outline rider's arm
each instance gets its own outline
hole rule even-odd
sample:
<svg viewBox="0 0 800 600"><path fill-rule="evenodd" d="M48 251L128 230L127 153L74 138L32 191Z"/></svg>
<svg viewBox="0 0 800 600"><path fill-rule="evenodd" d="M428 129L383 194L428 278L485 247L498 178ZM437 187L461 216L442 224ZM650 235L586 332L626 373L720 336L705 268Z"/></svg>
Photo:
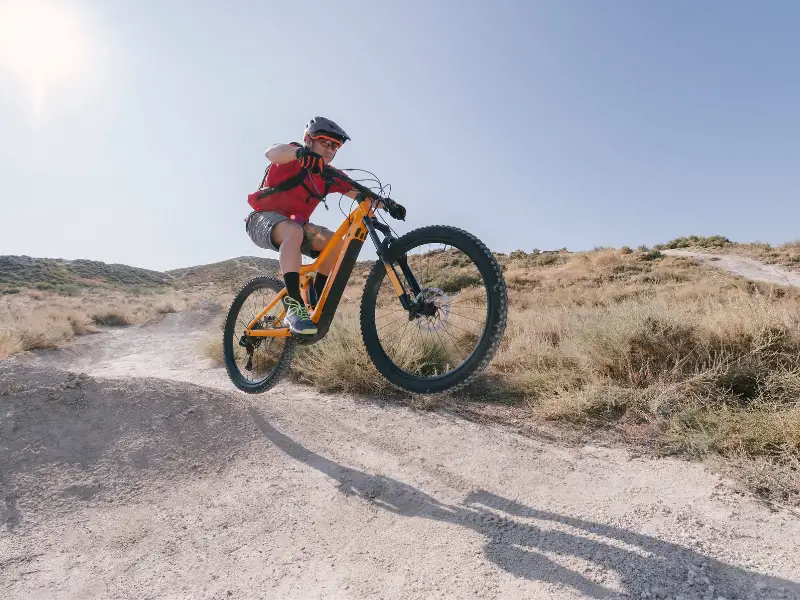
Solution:
<svg viewBox="0 0 800 600"><path fill-rule="evenodd" d="M291 144L275 144L266 151L265 156L272 164L285 164L295 160L297 160L296 151L297 153L298 146Z"/></svg>

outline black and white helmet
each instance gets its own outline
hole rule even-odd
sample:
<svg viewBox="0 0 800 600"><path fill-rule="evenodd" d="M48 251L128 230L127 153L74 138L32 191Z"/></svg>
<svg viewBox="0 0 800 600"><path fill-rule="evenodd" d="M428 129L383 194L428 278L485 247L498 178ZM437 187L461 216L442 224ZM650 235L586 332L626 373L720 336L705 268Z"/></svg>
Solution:
<svg viewBox="0 0 800 600"><path fill-rule="evenodd" d="M304 136L309 135L313 138L322 136L330 138L342 144L351 139L344 130L333 121L324 117L317 116L311 119L306 126L304 132Z"/></svg>

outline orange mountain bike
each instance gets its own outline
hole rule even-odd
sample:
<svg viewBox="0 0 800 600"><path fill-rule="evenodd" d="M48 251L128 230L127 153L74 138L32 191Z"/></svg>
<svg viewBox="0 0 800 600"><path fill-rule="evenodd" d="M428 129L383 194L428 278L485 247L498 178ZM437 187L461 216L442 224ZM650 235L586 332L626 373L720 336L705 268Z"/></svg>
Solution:
<svg viewBox="0 0 800 600"><path fill-rule="evenodd" d="M259 276L247 282L232 301L225 323L223 342L225 365L233 384L243 392L260 393L272 387L287 369L297 344L316 343L327 334L366 237L374 243L378 258L367 277L360 304L360 329L367 353L379 372L394 386L413 393L424 394L451 391L469 383L489 364L501 340L507 320L507 292L502 270L487 247L473 235L451 226L431 226L415 229L398 238L375 211L384 210L397 219L406 212L397 202L364 186L338 171L326 166L324 177L346 181L359 192L354 208L313 263L300 267L301 293L319 332L312 336L294 336L282 322L285 311L282 300L286 293L283 282L272 276ZM341 240L342 244L334 267L319 298L314 298L312 274Z"/></svg>

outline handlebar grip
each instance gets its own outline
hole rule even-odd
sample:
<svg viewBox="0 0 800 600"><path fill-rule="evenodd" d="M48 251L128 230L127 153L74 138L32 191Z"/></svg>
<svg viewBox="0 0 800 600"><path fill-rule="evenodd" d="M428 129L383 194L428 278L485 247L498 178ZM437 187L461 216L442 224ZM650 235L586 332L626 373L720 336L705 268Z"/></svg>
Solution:
<svg viewBox="0 0 800 600"><path fill-rule="evenodd" d="M406 213L406 209L400 204L390 198L385 198L383 201L385 208L392 218L403 221L405 220Z"/></svg>

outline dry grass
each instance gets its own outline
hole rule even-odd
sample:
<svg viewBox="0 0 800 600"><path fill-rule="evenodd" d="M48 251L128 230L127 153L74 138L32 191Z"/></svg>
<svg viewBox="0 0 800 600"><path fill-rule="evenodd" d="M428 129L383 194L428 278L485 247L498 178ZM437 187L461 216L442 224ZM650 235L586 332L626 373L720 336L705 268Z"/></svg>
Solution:
<svg viewBox="0 0 800 600"><path fill-rule="evenodd" d="M299 381L313 385L320 390L353 393L386 394L393 389L377 371L367 355L360 333L357 308L342 303L329 333L318 344L299 346L292 367L292 375Z"/></svg>
<svg viewBox="0 0 800 600"><path fill-rule="evenodd" d="M19 352L26 350L55 348L61 341L69 339L77 335L82 335L96 331L88 317L83 313L77 310L67 308L46 306L40 308L34 313L26 316L16 315L11 318L7 314L0 324L0 360Z"/></svg>
<svg viewBox="0 0 800 600"><path fill-rule="evenodd" d="M0 360L6 359L10 356L24 350L24 346L21 337L16 330L8 326L6 326L0 330Z"/></svg>
<svg viewBox="0 0 800 600"><path fill-rule="evenodd" d="M171 301L168 300L158 304L154 307L155 311L159 314L169 314L177 312L177 309Z"/></svg>
<svg viewBox="0 0 800 600"><path fill-rule="evenodd" d="M224 313L219 315L211 327L211 331L201 339L197 344L196 349L199 355L212 360L220 366L224 366L223 345L223 331L226 314ZM230 301L226 298L222 301L220 301L220 305L226 308L230 305Z"/></svg>
<svg viewBox="0 0 800 600"><path fill-rule="evenodd" d="M725 462L719 461L719 470L728 473L731 478L739 482L745 488L768 500L792 504L800 504L800 494L797 487L798 472L800 472L800 460L796 454L787 454L779 460L769 459L760 456L750 457L741 453L730 457Z"/></svg>
<svg viewBox="0 0 800 600"><path fill-rule="evenodd" d="M203 357L211 359L220 366L224 365L223 349L222 342L222 332L220 328L220 331L203 337L197 344L197 352Z"/></svg>
<svg viewBox="0 0 800 600"><path fill-rule="evenodd" d="M0 295L0 360L22 351L40 349L51 349L76 336L97 332L100 327L123 326L134 323L141 323L165 313L185 309L203 299L216 296L215 289L205 288L201 290L190 290L180 293L171 291L162 293L150 291L139 293L128 293L103 289L85 290L79 295L67 295L42 291L23 291L19 293Z"/></svg>
<svg viewBox="0 0 800 600"><path fill-rule="evenodd" d="M110 310L103 312L94 314L91 316L92 322L97 325L109 327L119 327L129 325L131 324L131 319L127 314L117 310Z"/></svg>

